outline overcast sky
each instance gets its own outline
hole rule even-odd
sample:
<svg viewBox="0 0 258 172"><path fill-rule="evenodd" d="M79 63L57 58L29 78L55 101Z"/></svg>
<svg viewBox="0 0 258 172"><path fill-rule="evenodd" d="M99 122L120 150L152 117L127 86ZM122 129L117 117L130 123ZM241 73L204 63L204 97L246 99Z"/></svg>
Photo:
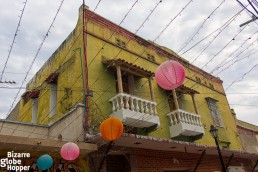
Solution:
<svg viewBox="0 0 258 172"><path fill-rule="evenodd" d="M163 0L160 4L158 0L110 0L85 0L86 4L92 10L117 24L121 21L130 8L135 4L121 26L134 33L139 28L137 35L145 39L154 41L171 49L195 65L212 74L221 78L225 89L230 106L234 108L239 119L253 124L258 125L258 70L257 23L253 22L243 27L239 27L239 25L251 19L250 15L246 11L242 11L239 15L236 15L242 8L236 1L232 0L192 0L191 2L187 0L175 1L177 0ZM29 74L22 87L24 88L30 79L75 27L78 16L78 10L83 1L65 0L50 32L37 56L36 55L38 49L51 24L56 13L61 3L61 0L28 0L23 13L20 26L3 76L1 81L14 81L18 84L6 84L0 83L0 118L5 118L11 107L16 104L25 89L21 89L19 95L18 90L28 71ZM24 5L25 0L0 0L0 73L3 71L14 36ZM143 26L144 27L140 27L146 18L155 7L155 9ZM30 65L36 56L35 60L30 71L29 71ZM18 95L17 100L13 103L17 93ZM229 20L235 15L235 20ZM194 33L198 30L198 34Z"/></svg>

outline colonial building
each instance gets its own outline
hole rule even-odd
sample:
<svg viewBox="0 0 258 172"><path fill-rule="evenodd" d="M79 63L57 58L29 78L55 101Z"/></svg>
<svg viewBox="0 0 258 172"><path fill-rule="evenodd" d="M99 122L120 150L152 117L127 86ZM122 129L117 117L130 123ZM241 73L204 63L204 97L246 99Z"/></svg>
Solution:
<svg viewBox="0 0 258 172"><path fill-rule="evenodd" d="M19 121L29 123L33 125L48 125L61 118L79 104L84 104L84 111L81 115L81 123L77 123L78 127L83 126L83 140L98 145L98 151L94 151L87 156L90 170L98 169L106 147L107 143L101 139L98 128L102 120L114 115L123 121L125 128L124 135L115 142L101 170L110 172L121 171L156 171L160 172L167 171L220 171L221 167L214 139L209 132L211 125L215 125L219 133L218 139L225 165L231 171L251 171L250 159L258 159L258 154L249 152L243 149L231 111L220 79L208 73L193 65L169 49L142 38L102 17L85 7L80 9L78 22L75 28L46 62L27 85L26 92L22 95L19 106ZM186 73L186 80L176 91L174 95L169 91L164 90L158 86L154 79L155 71L160 64L169 60L176 60L184 66ZM70 135L73 135L74 130L70 130Z"/></svg>

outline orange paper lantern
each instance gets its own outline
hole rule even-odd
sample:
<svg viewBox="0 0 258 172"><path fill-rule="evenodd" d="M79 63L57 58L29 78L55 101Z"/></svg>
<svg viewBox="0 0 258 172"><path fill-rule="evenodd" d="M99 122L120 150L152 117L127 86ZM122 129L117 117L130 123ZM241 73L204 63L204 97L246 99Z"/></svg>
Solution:
<svg viewBox="0 0 258 172"><path fill-rule="evenodd" d="M100 126L100 132L103 138L104 139L108 141L113 141L117 139L122 135L123 131L123 124L120 119L119 119L115 117L111 117L107 119L102 122Z"/></svg>

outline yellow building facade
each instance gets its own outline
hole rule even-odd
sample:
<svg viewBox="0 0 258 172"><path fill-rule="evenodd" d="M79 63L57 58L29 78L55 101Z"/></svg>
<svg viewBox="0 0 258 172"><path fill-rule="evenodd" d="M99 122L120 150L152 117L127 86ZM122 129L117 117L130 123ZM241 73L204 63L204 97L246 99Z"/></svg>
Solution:
<svg viewBox="0 0 258 172"><path fill-rule="evenodd" d="M220 79L200 69L181 57L171 50L144 39L109 21L86 8L84 8L84 16L81 8L78 22L75 28L26 86L26 92L22 95L19 108L19 121L40 124L48 124L60 118L77 104L86 102L85 113L85 124L89 133L94 134L98 133L98 127L100 122L112 115L120 118L125 124L125 132L153 137L191 142L201 145L216 145L209 132L211 124L217 126L219 133L219 139L221 146L235 150L242 150L240 140L237 135L237 129ZM184 66L186 73L186 78L182 86L176 89L176 99L171 91L166 91L159 87L154 79L155 71L160 64L169 60L176 60ZM174 106L178 101L179 109ZM83 19L85 19L85 25L83 29Z"/></svg>

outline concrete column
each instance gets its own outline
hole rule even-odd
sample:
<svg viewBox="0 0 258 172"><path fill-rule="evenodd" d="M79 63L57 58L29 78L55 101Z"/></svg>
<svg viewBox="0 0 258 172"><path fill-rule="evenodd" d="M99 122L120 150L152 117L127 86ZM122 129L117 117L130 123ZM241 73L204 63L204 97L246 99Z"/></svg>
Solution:
<svg viewBox="0 0 258 172"><path fill-rule="evenodd" d="M199 114L196 103L195 99L195 95L193 94L191 94L191 96L193 103L196 115L197 114Z"/></svg>
<svg viewBox="0 0 258 172"><path fill-rule="evenodd" d="M173 99L176 110L180 109L179 108L178 100L177 99L176 91L174 88L172 91Z"/></svg>
<svg viewBox="0 0 258 172"><path fill-rule="evenodd" d="M152 84L152 77L150 77L149 79L148 77L150 91L151 96L151 100L154 101L155 101L154 96L154 92Z"/></svg>
<svg viewBox="0 0 258 172"><path fill-rule="evenodd" d="M121 93L123 93L123 89L122 82L121 70L120 66L117 65L116 67L117 75L118 88L118 92Z"/></svg>

